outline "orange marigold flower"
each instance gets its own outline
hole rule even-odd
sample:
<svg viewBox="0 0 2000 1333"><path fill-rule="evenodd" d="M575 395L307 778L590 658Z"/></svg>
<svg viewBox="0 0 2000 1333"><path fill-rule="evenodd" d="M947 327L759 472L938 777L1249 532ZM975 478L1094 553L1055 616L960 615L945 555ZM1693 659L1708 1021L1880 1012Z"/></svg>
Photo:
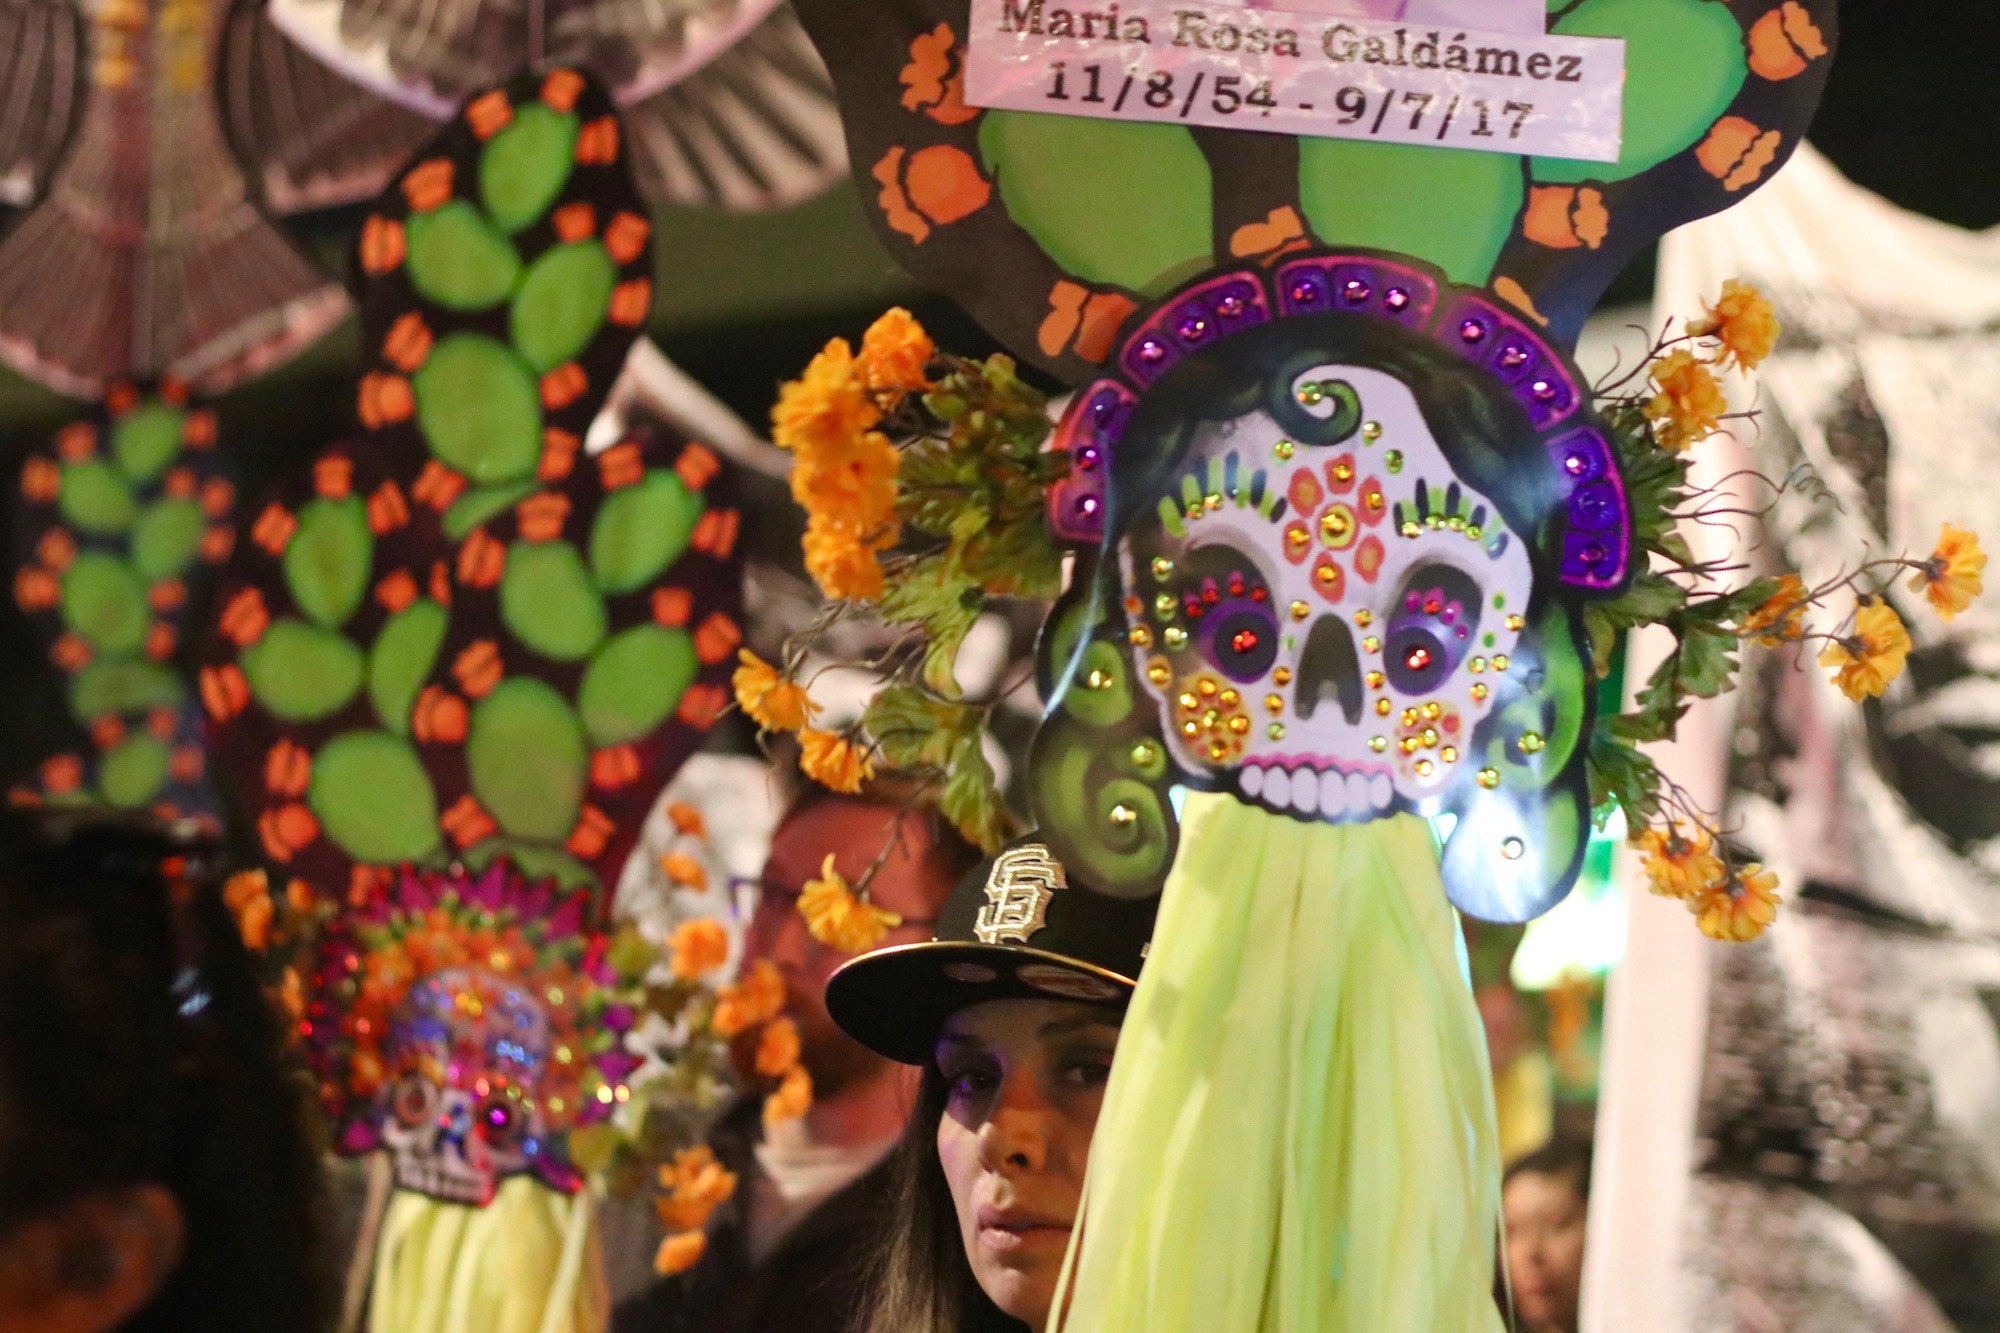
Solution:
<svg viewBox="0 0 2000 1333"><path fill-rule="evenodd" d="M617 827L605 813L593 806L586 804L581 807L577 820L564 844L566 850L578 857L586 860L602 855Z"/></svg>
<svg viewBox="0 0 2000 1333"><path fill-rule="evenodd" d="M455 658L451 671L465 693L476 699L483 698L497 686L504 675L504 664L500 656L497 641L483 638L470 644Z"/></svg>
<svg viewBox="0 0 2000 1333"><path fill-rule="evenodd" d="M873 777L873 764L865 749L841 734L809 728L800 731L801 753L799 761L801 769L807 776L834 791L849 794L858 793L863 783Z"/></svg>
<svg viewBox="0 0 2000 1333"><path fill-rule="evenodd" d="M1871 600L1857 611L1855 633L1835 640L1819 655L1819 665L1835 669L1834 682L1853 701L1880 696L1889 683L1901 674L1912 642L1899 616L1885 601Z"/></svg>
<svg viewBox="0 0 2000 1333"><path fill-rule="evenodd" d="M834 867L834 856L829 853L823 860L820 877L807 882L799 898L798 909L814 939L827 946L848 953L862 953L878 946L889 930L903 923L900 915L879 907L854 892Z"/></svg>
<svg viewBox="0 0 2000 1333"><path fill-rule="evenodd" d="M746 715L764 731L796 732L808 725L819 709L801 685L778 672L748 648L739 652L740 664L731 678L736 700Z"/></svg>
<svg viewBox="0 0 2000 1333"><path fill-rule="evenodd" d="M473 529L461 545L456 563L456 574L459 582L469 587L482 589L492 587L500 581L504 571L506 560L506 547L481 527Z"/></svg>
<svg viewBox="0 0 2000 1333"><path fill-rule="evenodd" d="M1803 632L1802 617L1809 604L1807 591L1798 575L1786 574L1779 577L1777 590L1742 620L1739 630L1742 635L1754 638L1765 647L1777 647L1783 642L1800 638Z"/></svg>
<svg viewBox="0 0 2000 1333"><path fill-rule="evenodd" d="M642 762L636 749L631 744L620 744L598 749L591 754L590 775L592 785L602 790L617 790L637 780L642 772Z"/></svg>
<svg viewBox="0 0 2000 1333"><path fill-rule="evenodd" d="M269 944L269 931L274 909L270 895L268 877L263 869L249 869L232 874L225 882L222 895L225 905L235 917L245 945L252 950L261 951Z"/></svg>
<svg viewBox="0 0 2000 1333"><path fill-rule="evenodd" d="M1725 882L1697 900L1690 900L1690 910L1696 914L1699 929L1711 938L1728 942L1745 942L1756 938L1772 923L1782 899L1777 891L1778 877L1754 861L1731 873Z"/></svg>
<svg viewBox="0 0 2000 1333"><path fill-rule="evenodd" d="M472 794L467 793L439 816L439 823L458 848L464 849L493 836L498 830L496 822Z"/></svg>
<svg viewBox="0 0 2000 1333"><path fill-rule="evenodd" d="M719 990L710 1026L720 1037L729 1038L774 1018L782 1011L786 998L785 983L775 964L768 959L758 959L747 975Z"/></svg>
<svg viewBox="0 0 2000 1333"><path fill-rule="evenodd" d="M212 409L202 409L190 412L183 418L182 429L183 440L191 449L204 450L214 447L217 437L217 419Z"/></svg>
<svg viewBox="0 0 2000 1333"><path fill-rule="evenodd" d="M1721 883L1724 877L1724 863L1714 854L1712 837L1699 825L1684 833L1681 824L1671 822L1665 827L1646 827L1630 840L1643 857L1643 865L1652 893L1684 900L1699 896Z"/></svg>
<svg viewBox="0 0 2000 1333"><path fill-rule="evenodd" d="M936 353L935 344L920 324L905 308L897 307L889 310L876 320L865 333L859 358L865 386L871 391L903 393L928 389L931 384L925 374L926 367Z"/></svg>
<svg viewBox="0 0 2000 1333"><path fill-rule="evenodd" d="M693 981L723 966L728 958L730 945L727 932L717 920L705 917L687 920L677 925L669 940L670 966L674 975L683 980Z"/></svg>
<svg viewBox="0 0 2000 1333"><path fill-rule="evenodd" d="M1679 452L1717 430L1728 405L1719 380L1707 366L1699 362L1690 351L1682 347L1655 361L1648 374L1658 392L1641 407L1644 414L1652 423L1657 444L1671 452Z"/></svg>
<svg viewBox="0 0 2000 1333"><path fill-rule="evenodd" d="M767 1025L761 1033L755 1057L755 1068L759 1073L771 1078L781 1078L800 1062L800 1039L796 1024L788 1017L780 1016Z"/></svg>
<svg viewBox="0 0 2000 1333"><path fill-rule="evenodd" d="M705 1144L677 1152L673 1162L660 1166L658 1176L664 1197L656 1201L656 1211L671 1229L699 1233L716 1207L734 1195L738 1177L723 1166Z"/></svg>
<svg viewBox="0 0 2000 1333"><path fill-rule="evenodd" d="M1949 622L1983 592L1983 571L1986 559L1976 534L1945 523L1937 547L1908 583L1909 590L1923 592L1942 620Z"/></svg>
<svg viewBox="0 0 2000 1333"><path fill-rule="evenodd" d="M1734 363L1743 371L1751 371L1772 352L1781 328L1769 301L1754 285L1731 278L1724 283L1720 299L1711 307L1705 303L1706 317L1687 323L1687 333L1697 337L1715 337L1722 345L1720 364Z"/></svg>
<svg viewBox="0 0 2000 1333"><path fill-rule="evenodd" d="M233 663L215 667L203 667L198 674L198 687L205 709L216 722L225 722L240 714L249 702L250 692L247 680L240 668Z"/></svg>
<svg viewBox="0 0 2000 1333"><path fill-rule="evenodd" d="M691 1270L706 1252L706 1234L699 1229L667 1235L661 1242L654 1258L655 1273L662 1277L669 1277Z"/></svg>
<svg viewBox="0 0 2000 1333"><path fill-rule="evenodd" d="M226 525L210 526L203 535L198 548L201 558L212 564L219 564L227 559L234 548L235 534L234 528Z"/></svg>
<svg viewBox="0 0 2000 1333"><path fill-rule="evenodd" d="M407 569L397 569L380 581L375 590L376 600L391 614L400 613L418 598L419 590L414 578Z"/></svg>
<svg viewBox="0 0 2000 1333"><path fill-rule="evenodd" d="M704 682L689 686L675 710L676 719L698 730L705 730L713 725L727 708L729 695L721 686Z"/></svg>
<svg viewBox="0 0 2000 1333"><path fill-rule="evenodd" d="M259 819L258 830L265 850L271 859L281 864L288 863L296 852L311 843L319 835L319 824L305 804L294 802L266 810Z"/></svg>
<svg viewBox="0 0 2000 1333"><path fill-rule="evenodd" d="M144 650L148 657L156 661L164 661L173 655L177 642L177 632L173 626L162 621L156 621L148 627L144 641Z"/></svg>
<svg viewBox="0 0 2000 1333"><path fill-rule="evenodd" d="M869 603L879 598L884 591L885 579L875 550L865 544L860 533L815 513L810 519L802 543L806 568L827 598Z"/></svg>
<svg viewBox="0 0 2000 1333"><path fill-rule="evenodd" d="M101 716L92 723L90 729L92 742L99 750L108 750L116 746L125 738L126 730L123 718L114 713Z"/></svg>
<svg viewBox="0 0 2000 1333"><path fill-rule="evenodd" d="M707 872L696 859L684 852L674 850L661 858L661 869L670 881L679 886L696 890L704 890L708 884Z"/></svg>
<svg viewBox="0 0 2000 1333"><path fill-rule="evenodd" d="M674 801L666 806L665 813L677 832L684 836L705 837L707 832L704 818L698 809L684 802Z"/></svg>
<svg viewBox="0 0 2000 1333"><path fill-rule="evenodd" d="M592 205L584 200L559 207L550 217L559 240L566 243L574 243L589 238L596 230L595 211Z"/></svg>
<svg viewBox="0 0 2000 1333"><path fill-rule="evenodd" d="M900 451L880 432L870 431L854 440L840 445L826 445L799 456L789 477L793 498L813 516L822 516L851 530L872 535L895 524L896 485L901 461Z"/></svg>
<svg viewBox="0 0 2000 1333"><path fill-rule="evenodd" d="M163 489L169 497L179 499L188 498L194 494L196 487L196 476L192 469L184 466L171 469L166 475L163 481Z"/></svg>
<svg viewBox="0 0 2000 1333"><path fill-rule="evenodd" d="M800 1119L811 1108L813 1089L811 1078L803 1066L795 1065L784 1076L779 1088L766 1098L763 1108L763 1120L767 1126L783 1121Z"/></svg>
<svg viewBox="0 0 2000 1333"><path fill-rule="evenodd" d="M880 419L880 411L868 397L864 379L847 341L836 337L810 363L801 379L785 383L772 415L774 442L786 449L809 452L815 449L844 446L875 426Z"/></svg>

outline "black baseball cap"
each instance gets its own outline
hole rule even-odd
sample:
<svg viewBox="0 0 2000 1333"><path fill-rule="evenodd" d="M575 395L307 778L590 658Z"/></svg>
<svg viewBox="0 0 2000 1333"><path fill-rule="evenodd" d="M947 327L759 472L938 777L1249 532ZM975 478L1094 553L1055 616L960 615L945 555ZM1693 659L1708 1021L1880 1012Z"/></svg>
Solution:
<svg viewBox="0 0 2000 1333"><path fill-rule="evenodd" d="M1070 1000L1123 1006L1131 996L1150 942L1159 898L1118 899L1072 881L1049 847L1032 834L1019 839L965 876L942 907L934 940L882 949L851 959L828 979L825 998L830 1017L850 1036L876 1053L906 1064L927 1064L946 1020L960 1009L987 1001L1018 998Z"/></svg>

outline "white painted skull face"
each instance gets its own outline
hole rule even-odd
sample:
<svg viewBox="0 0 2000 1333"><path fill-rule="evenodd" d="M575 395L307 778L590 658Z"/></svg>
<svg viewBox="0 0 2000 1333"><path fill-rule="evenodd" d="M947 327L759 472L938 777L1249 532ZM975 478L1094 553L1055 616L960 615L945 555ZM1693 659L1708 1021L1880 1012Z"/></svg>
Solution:
<svg viewBox="0 0 2000 1333"><path fill-rule="evenodd" d="M543 1117L533 1095L549 1055L550 1029L546 1012L519 982L478 968L454 967L426 976L413 985L398 1012L386 1055L397 1076L385 1090L381 1138L391 1152L399 1186L452 1201L482 1205L491 1199L501 1178L533 1169L544 1148Z"/></svg>
<svg viewBox="0 0 2000 1333"><path fill-rule="evenodd" d="M1402 808L1433 814L1458 782L1494 780L1472 768L1472 735L1489 713L1524 628L1532 581L1532 554L1488 497L1469 488L1452 470L1407 386L1383 371L1326 363L1294 376L1290 393L1303 410L1322 421L1351 417L1353 430L1331 445L1296 442L1263 409L1201 426L1154 512L1137 515L1117 548L1136 675L1161 710L1164 733L1180 766L1243 798L1302 818L1362 822Z"/></svg>

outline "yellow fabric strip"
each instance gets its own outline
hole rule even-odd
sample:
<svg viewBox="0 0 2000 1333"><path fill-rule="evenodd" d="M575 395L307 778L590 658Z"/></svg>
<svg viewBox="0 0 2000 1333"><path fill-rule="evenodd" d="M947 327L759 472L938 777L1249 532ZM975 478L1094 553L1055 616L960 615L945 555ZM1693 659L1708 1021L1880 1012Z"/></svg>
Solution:
<svg viewBox="0 0 2000 1333"><path fill-rule="evenodd" d="M608 1324L609 1307L594 1200L587 1189L569 1197L519 1175L503 1181L490 1204L481 1208L443 1202L399 1189L390 1201L377 1246L369 1333L602 1333Z"/></svg>
<svg viewBox="0 0 2000 1333"><path fill-rule="evenodd" d="M1499 1175L1493 1100L1479 1017L1456 964L1456 932L1427 825L1409 815L1357 825L1308 824L1247 807L1226 796L1192 795L1186 807L1179 859L1166 887L1148 962L1125 1023L1091 1153L1082 1220L1064 1271L1072 1298L1050 1320L1053 1333L1499 1333L1501 1320L1491 1296Z"/></svg>

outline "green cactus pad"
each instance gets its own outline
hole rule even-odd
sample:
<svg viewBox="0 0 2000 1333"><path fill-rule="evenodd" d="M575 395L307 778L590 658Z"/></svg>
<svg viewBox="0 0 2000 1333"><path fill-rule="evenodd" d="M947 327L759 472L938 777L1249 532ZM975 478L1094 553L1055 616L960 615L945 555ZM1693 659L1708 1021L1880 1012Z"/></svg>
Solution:
<svg viewBox="0 0 2000 1333"><path fill-rule="evenodd" d="M588 769L588 750L581 722L560 695L548 685L531 677L515 677L502 682L473 708L465 752L473 794L507 833L517 837L559 842L568 837L580 810Z"/></svg>
<svg viewBox="0 0 2000 1333"><path fill-rule="evenodd" d="M101 459L65 465L62 469L58 505L63 518L81 532L94 535L110 535L125 531L134 520L137 504L129 485L115 468Z"/></svg>
<svg viewBox="0 0 2000 1333"><path fill-rule="evenodd" d="M578 694L578 706L592 742L601 747L632 741L648 733L669 716L700 669L689 633L644 623L622 632L604 645L585 672Z"/></svg>
<svg viewBox="0 0 2000 1333"><path fill-rule="evenodd" d="M379 732L355 732L335 737L314 758L307 800L327 836L357 861L390 865L428 860L441 850L436 796L415 749L405 740Z"/></svg>
<svg viewBox="0 0 2000 1333"><path fill-rule="evenodd" d="M106 714L133 714L159 707L179 707L188 695L180 677L171 669L148 660L136 658L109 658L92 662L79 673L70 686L69 696L72 714L86 723Z"/></svg>
<svg viewBox="0 0 2000 1333"><path fill-rule="evenodd" d="M259 640L241 654L242 667L256 700L275 716L286 721L314 721L330 716L344 707L360 687L365 669L361 652L349 640L332 631L287 618L274 621Z"/></svg>
<svg viewBox="0 0 2000 1333"><path fill-rule="evenodd" d="M164 499L148 507L139 517L131 536L132 560L140 576L149 582L180 575L194 562L207 521L198 502L192 499Z"/></svg>
<svg viewBox="0 0 2000 1333"><path fill-rule="evenodd" d="M482 152L479 165L479 183L482 200L495 223L507 234L517 233L537 220L563 189L572 168L580 120L573 114L557 112L539 101L517 106L511 123L492 138Z"/></svg>
<svg viewBox="0 0 2000 1333"><path fill-rule="evenodd" d="M557 661L580 661L602 642L607 630L607 611L578 552L569 542L515 543L511 546L499 590L501 618L508 630L534 651Z"/></svg>
<svg viewBox="0 0 2000 1333"><path fill-rule="evenodd" d="M419 427L432 451L444 462L480 485L521 479L533 473L539 458L541 417L539 393L535 378L520 357L506 345L480 334L460 333L441 339L413 381Z"/></svg>
<svg viewBox="0 0 2000 1333"><path fill-rule="evenodd" d="M509 508L536 490L538 484L531 479L471 489L454 501L443 516L441 524L446 537L453 542L460 542L476 527Z"/></svg>
<svg viewBox="0 0 2000 1333"><path fill-rule="evenodd" d="M97 653L118 654L136 652L144 643L149 617L144 583L127 563L105 552L85 551L78 555L61 579L61 613L66 626L80 635Z"/></svg>
<svg viewBox="0 0 2000 1333"><path fill-rule="evenodd" d="M590 540L591 565L599 588L609 595L633 591L651 581L686 549L694 526L706 507L703 498L689 491L677 474L666 470L651 470L640 484L624 487L605 499L594 523Z"/></svg>
<svg viewBox="0 0 2000 1333"><path fill-rule="evenodd" d="M1510 233L1524 193L1519 159L1490 153L1440 151L1417 146L1320 138L1299 139L1299 199L1309 223L1329 243L1385 248L1421 256L1441 266L1457 282L1484 283Z"/></svg>
<svg viewBox="0 0 2000 1333"><path fill-rule="evenodd" d="M392 733L399 736L407 734L412 706L435 661L449 626L449 613L439 603L423 598L394 616L384 625L371 650L368 667L369 699L380 722Z"/></svg>
<svg viewBox="0 0 2000 1333"><path fill-rule="evenodd" d="M101 756L98 768L98 787L106 803L114 807L128 809L144 807L158 795L166 783L171 752L168 745L148 732L140 731L129 736Z"/></svg>
<svg viewBox="0 0 2000 1333"><path fill-rule="evenodd" d="M467 849L459 859L470 869L481 872L497 857L505 855L523 877L532 882L552 878L560 890L566 891L581 887L599 888L603 881L588 865L568 853L542 844L503 837L493 837Z"/></svg>
<svg viewBox="0 0 2000 1333"><path fill-rule="evenodd" d="M581 354L605 322L611 294L617 280L617 268L601 243L593 239L552 247L529 267L512 302L509 327L515 346L535 372L545 372Z"/></svg>
<svg viewBox="0 0 2000 1333"><path fill-rule="evenodd" d="M111 454L127 479L137 484L148 482L161 474L180 452L185 410L155 399L140 405L113 426L111 433Z"/></svg>
<svg viewBox="0 0 2000 1333"><path fill-rule="evenodd" d="M302 612L316 623L331 628L342 624L358 609L366 594L371 571L373 544L363 501L352 495L338 499L316 498L299 509L297 530L282 557L286 583Z"/></svg>
<svg viewBox="0 0 2000 1333"><path fill-rule="evenodd" d="M1190 133L1180 126L1142 125L1009 111L988 112L980 123L979 146L1008 213L1067 271L1094 282L1113 283L1151 294L1161 293L1210 265L1213 259L1210 167Z"/></svg>
<svg viewBox="0 0 2000 1333"><path fill-rule="evenodd" d="M407 267L412 284L421 295L452 311L477 311L497 305L512 293L520 273L520 262L514 247L470 202L454 200L429 213L414 214L409 220Z"/></svg>
<svg viewBox="0 0 2000 1333"><path fill-rule="evenodd" d="M1623 134L1619 159L1615 164L1539 157L1531 164L1535 180L1546 182L1619 181L1655 166L1695 142L1730 105L1748 75L1741 28L1727 6L1712 4L1661 5L1654 0L1587 0L1552 26L1551 33L1580 37L1617 37L1626 41Z"/></svg>

